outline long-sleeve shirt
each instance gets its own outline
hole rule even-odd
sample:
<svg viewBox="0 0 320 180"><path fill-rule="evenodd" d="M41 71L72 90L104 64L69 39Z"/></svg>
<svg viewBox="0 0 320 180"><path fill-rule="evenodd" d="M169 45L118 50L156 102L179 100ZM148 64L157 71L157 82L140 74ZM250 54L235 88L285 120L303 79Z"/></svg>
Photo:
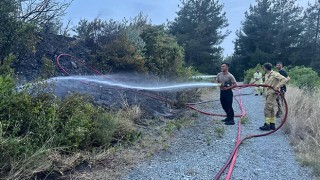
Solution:
<svg viewBox="0 0 320 180"><path fill-rule="evenodd" d="M272 70L270 72L265 74L265 84L270 86L276 89L277 90L285 84L286 84L287 80L287 78L283 76L279 73ZM266 94L273 93L275 92L270 88L266 88L265 90Z"/></svg>

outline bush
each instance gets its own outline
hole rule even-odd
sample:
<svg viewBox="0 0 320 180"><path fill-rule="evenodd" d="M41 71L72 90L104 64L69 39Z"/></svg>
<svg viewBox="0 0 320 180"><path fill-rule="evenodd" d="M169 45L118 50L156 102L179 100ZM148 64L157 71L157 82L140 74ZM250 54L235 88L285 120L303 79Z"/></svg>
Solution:
<svg viewBox="0 0 320 180"><path fill-rule="evenodd" d="M188 80L192 79L192 76L200 75L200 73L196 71L193 67L189 66L190 67L184 67L182 66L178 68L177 71L178 79L184 81L184 80Z"/></svg>
<svg viewBox="0 0 320 180"><path fill-rule="evenodd" d="M94 147L101 146L108 147L120 141L128 141L133 139L137 133L134 124L134 118L138 118L139 114L135 114L125 115L124 111L120 113L111 113L99 107L95 107L91 102L91 98L77 94L72 94L61 100L57 98L51 93L47 93L39 87L32 96L25 89L19 92L15 91L15 85L12 77L8 74L5 78L0 76L0 167L0 177L6 177L10 171L19 176L24 173L21 170L21 162L25 162L36 153L41 152L41 157L47 157L42 153L47 153L49 149L61 149L70 153L85 149L89 150ZM15 166L19 166L19 172L14 172L16 170ZM34 164L27 166L37 168ZM48 168L55 164L47 164ZM126 112L131 112L129 108Z"/></svg>
<svg viewBox="0 0 320 180"><path fill-rule="evenodd" d="M313 71L312 68L308 68L303 66L296 66L296 67L289 69L290 83L300 88L307 89L313 89L320 86L320 79L317 73L318 72Z"/></svg>

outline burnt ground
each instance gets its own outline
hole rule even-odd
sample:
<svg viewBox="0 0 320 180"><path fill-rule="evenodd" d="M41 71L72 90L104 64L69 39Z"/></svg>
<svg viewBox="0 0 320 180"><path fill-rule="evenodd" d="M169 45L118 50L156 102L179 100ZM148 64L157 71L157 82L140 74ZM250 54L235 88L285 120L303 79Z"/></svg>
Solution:
<svg viewBox="0 0 320 180"><path fill-rule="evenodd" d="M81 80L73 79L72 75L67 77L58 77L47 80L50 85L50 91L59 97L63 98L69 94L76 93L91 96L92 98L92 102L97 105L102 106L108 109L120 109L135 106L139 106L142 111L143 118L153 118L157 117L174 118L179 117L181 112L184 111L184 103L197 101L199 97L198 89L175 89L164 91L151 91L132 89L124 88L106 84L102 84L98 82L89 82L85 80ZM153 87L174 84L173 82L161 82L153 76L144 76L129 74L117 74L119 75L97 76L73 76L76 78L88 78L94 81L96 80L104 82L104 81L113 82L121 84L130 84L134 86L146 86Z"/></svg>

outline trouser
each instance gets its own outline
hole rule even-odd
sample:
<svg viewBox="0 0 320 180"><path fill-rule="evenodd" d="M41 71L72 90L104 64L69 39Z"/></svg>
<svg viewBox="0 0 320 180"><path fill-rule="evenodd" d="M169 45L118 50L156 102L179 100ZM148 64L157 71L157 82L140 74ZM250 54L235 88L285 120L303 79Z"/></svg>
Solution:
<svg viewBox="0 0 320 180"><path fill-rule="evenodd" d="M267 93L266 98L265 107L264 109L265 119L266 117L265 122L266 124L275 123L275 111L274 111L276 100L278 96L276 93Z"/></svg>
<svg viewBox="0 0 320 180"><path fill-rule="evenodd" d="M259 86L254 88L255 90L255 94L262 94L263 92L263 87ZM263 82L262 81L258 81L254 84L263 84Z"/></svg>
<svg viewBox="0 0 320 180"><path fill-rule="evenodd" d="M259 86L260 87L255 87L255 94L262 94L263 92L263 87Z"/></svg>
<svg viewBox="0 0 320 180"><path fill-rule="evenodd" d="M283 102L283 100L281 96L279 94L276 99L277 104L278 108L277 115L282 114L282 107L281 109ZM284 96L285 95L285 91L281 91L281 92L283 95Z"/></svg>
<svg viewBox="0 0 320 180"><path fill-rule="evenodd" d="M232 90L221 90L220 93L220 100L222 107L226 113L227 115L227 121L234 121L234 111L232 106L233 100L233 94Z"/></svg>

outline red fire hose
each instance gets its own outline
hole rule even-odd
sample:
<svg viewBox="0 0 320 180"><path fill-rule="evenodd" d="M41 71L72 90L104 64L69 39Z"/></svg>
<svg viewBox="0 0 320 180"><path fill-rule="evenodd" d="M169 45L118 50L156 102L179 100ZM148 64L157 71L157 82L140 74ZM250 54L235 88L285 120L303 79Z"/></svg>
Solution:
<svg viewBox="0 0 320 180"><path fill-rule="evenodd" d="M274 130L270 131L266 133L259 134L253 135L249 135L244 138L237 143L235 147L232 151L229 157L222 168L220 170L216 175L214 178L214 180L218 180L229 165L232 161L233 158L236 154L241 144L246 140L253 138L265 136L269 135L279 130L284 124L287 119L288 113L288 105L286 100L283 94L276 90L272 87L268 85L260 84L259 85L253 84L245 84L243 85L238 85L238 87L246 88L247 87L257 87L259 86L273 89L276 92L280 95L283 100L285 107L285 113L279 126Z"/></svg>

